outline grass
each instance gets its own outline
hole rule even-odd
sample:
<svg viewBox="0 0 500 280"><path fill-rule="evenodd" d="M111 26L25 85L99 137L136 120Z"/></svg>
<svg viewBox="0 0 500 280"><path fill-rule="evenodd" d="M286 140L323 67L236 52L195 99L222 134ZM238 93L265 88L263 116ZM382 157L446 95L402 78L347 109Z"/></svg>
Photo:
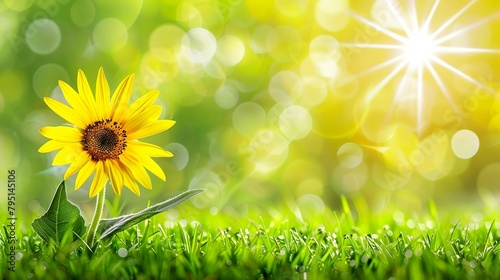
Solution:
<svg viewBox="0 0 500 280"><path fill-rule="evenodd" d="M241 218L222 213L215 215L183 205L176 210L180 217L172 222L163 214L119 234L106 244L102 244L92 256L77 243L65 243L58 249L42 241L32 230L27 219L18 218L18 257L15 274L7 270L6 262L2 261L3 277L7 279L201 279L500 279L500 222L494 220L495 213L484 213L438 216L432 205L430 213L420 217L414 214L410 216L398 211L384 214L361 214L351 211L345 199L343 210L337 212L327 211L320 216L305 213L305 222L300 221L288 210L254 213ZM6 258L6 237L3 229L0 241L2 259Z"/></svg>

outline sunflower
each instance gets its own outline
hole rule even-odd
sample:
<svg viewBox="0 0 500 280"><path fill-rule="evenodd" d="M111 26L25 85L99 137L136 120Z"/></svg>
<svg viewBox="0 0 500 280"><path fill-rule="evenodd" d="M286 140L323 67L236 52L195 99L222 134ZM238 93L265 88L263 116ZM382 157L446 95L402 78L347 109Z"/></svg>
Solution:
<svg viewBox="0 0 500 280"><path fill-rule="evenodd" d="M40 133L50 140L39 148L39 152L46 153L59 150L53 161L53 165L69 165L64 175L64 180L78 172L75 182L75 189L80 188L85 181L95 172L89 191L89 197L93 197L103 190L108 179L115 193L119 195L124 185L137 195L141 194L137 183L148 189L152 188L151 179L146 169L161 179L165 181L165 173L151 157L173 157L172 153L158 146L138 140L164 131L176 124L174 120L158 120L162 110L161 106L153 104L160 94L156 89L144 95L129 105L134 78L134 74L127 76L119 85L111 97L108 83L101 66L98 72L96 85L95 98L82 70L78 70L77 83L78 92L63 81L59 81L59 85L69 106L46 96L44 100L48 107L73 126L42 127Z"/></svg>

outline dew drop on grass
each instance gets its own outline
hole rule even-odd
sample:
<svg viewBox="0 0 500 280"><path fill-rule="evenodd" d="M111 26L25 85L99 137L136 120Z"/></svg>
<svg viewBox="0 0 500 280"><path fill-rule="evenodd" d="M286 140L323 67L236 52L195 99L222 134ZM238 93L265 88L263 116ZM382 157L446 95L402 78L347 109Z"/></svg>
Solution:
<svg viewBox="0 0 500 280"><path fill-rule="evenodd" d="M119 248L117 252L119 256L123 258L127 256L128 254L128 250L125 248Z"/></svg>
<svg viewBox="0 0 500 280"><path fill-rule="evenodd" d="M396 211L395 213L394 211L393 218L396 223L400 223L404 222L404 217L405 219L404 213L403 213L400 211Z"/></svg>
<svg viewBox="0 0 500 280"><path fill-rule="evenodd" d="M218 209L215 207L211 207L209 211L210 214L214 216L218 213Z"/></svg>
<svg viewBox="0 0 500 280"><path fill-rule="evenodd" d="M172 209L166 213L167 219L171 221L175 221L178 217L179 216L179 212L175 209ZM169 150L170 152L170 149Z"/></svg>
<svg viewBox="0 0 500 280"><path fill-rule="evenodd" d="M435 224L434 222L429 220L429 221L426 222L426 225L428 229L433 229L435 228Z"/></svg>
<svg viewBox="0 0 500 280"><path fill-rule="evenodd" d="M450 224L455 225L461 220L456 216L454 216L450 218Z"/></svg>
<svg viewBox="0 0 500 280"><path fill-rule="evenodd" d="M476 222L480 222L483 218L483 217L482 213L478 212L477 212L473 214L472 217L472 221Z"/></svg>
<svg viewBox="0 0 500 280"><path fill-rule="evenodd" d="M323 233L325 230L325 226L322 224L320 224L317 229L319 233Z"/></svg>
<svg viewBox="0 0 500 280"><path fill-rule="evenodd" d="M409 219L406 224L407 224L408 228L412 228L411 229L415 228L416 224L414 220L413 219Z"/></svg>
<svg viewBox="0 0 500 280"><path fill-rule="evenodd" d="M411 250L407 250L405 253L405 257L407 258L411 258L413 256L413 252Z"/></svg>
<svg viewBox="0 0 500 280"><path fill-rule="evenodd" d="M367 263L368 259L368 256L367 255L363 255L361 259L361 262L366 263Z"/></svg>
<svg viewBox="0 0 500 280"><path fill-rule="evenodd" d="M182 218L179 222L179 223L183 229L184 228L187 226L187 220L183 219Z"/></svg>
<svg viewBox="0 0 500 280"><path fill-rule="evenodd" d="M197 228L195 227L201 228L202 226L202 224L198 221L192 221L190 224L192 228Z"/></svg>
<svg viewBox="0 0 500 280"><path fill-rule="evenodd" d="M173 228L175 226L175 222L171 221L165 221L164 226L167 228Z"/></svg>

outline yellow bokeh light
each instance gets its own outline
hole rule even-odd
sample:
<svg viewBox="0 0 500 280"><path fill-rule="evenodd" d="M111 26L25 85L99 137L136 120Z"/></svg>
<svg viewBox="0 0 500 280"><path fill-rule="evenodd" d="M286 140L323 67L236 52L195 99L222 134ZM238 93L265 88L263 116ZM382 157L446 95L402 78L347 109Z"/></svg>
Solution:
<svg viewBox="0 0 500 280"><path fill-rule="evenodd" d="M182 38L185 34L184 30L178 26L173 24L164 24L157 27L151 34L149 38L149 47L151 52L155 57L161 61L166 62L176 62L175 51L179 46Z"/></svg>
<svg viewBox="0 0 500 280"><path fill-rule="evenodd" d="M462 159L468 159L472 157L476 154L478 150L480 145L478 136L473 132L469 130L461 130L455 133L451 141L452 149L456 156Z"/></svg>
<svg viewBox="0 0 500 280"><path fill-rule="evenodd" d="M100 21L95 27L93 33L93 40L96 47L103 51L110 52L116 51L121 49L126 43L128 39L128 30L126 25L121 21L115 18L107 18Z"/></svg>

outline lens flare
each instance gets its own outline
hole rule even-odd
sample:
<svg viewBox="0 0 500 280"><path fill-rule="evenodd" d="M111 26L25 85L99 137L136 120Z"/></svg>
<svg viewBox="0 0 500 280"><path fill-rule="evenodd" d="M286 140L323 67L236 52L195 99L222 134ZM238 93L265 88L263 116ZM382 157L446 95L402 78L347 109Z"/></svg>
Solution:
<svg viewBox="0 0 500 280"><path fill-rule="evenodd" d="M481 89L492 94L494 90L455 67L443 55L447 57L454 55L461 56L473 54L500 54L500 49L494 49L454 46L450 41L499 17L500 11L458 29L450 31L449 27L453 24L477 2L477 0L471 1L447 20L436 30L431 30L431 22L435 20L434 15L438 9L444 9L439 0L435 1L432 8L423 20L419 20L419 14L415 0L409 0L407 11L395 6L392 0L384 0L392 18L396 19L399 29L394 31L384 25L366 18L352 11L349 12L353 18L361 23L396 42L391 44L381 43L373 43L368 40L363 43L340 43L345 48L384 50L394 52L395 56L357 75L358 78L386 68L391 69L390 73L368 91L363 101L370 104L376 96L394 80L399 81L389 113L394 109L395 104L406 100L409 94L416 101L417 123L417 130L422 131L424 127L424 114L423 110L424 104L431 102L430 98L426 99L425 92L426 85L431 84L435 85L458 114L458 110L443 75L442 71L448 72Z"/></svg>
<svg viewBox="0 0 500 280"><path fill-rule="evenodd" d="M429 63L432 59L436 50L436 45L431 36L424 30L420 30L409 37L406 41L404 45L403 53L410 66L415 67L420 67Z"/></svg>

